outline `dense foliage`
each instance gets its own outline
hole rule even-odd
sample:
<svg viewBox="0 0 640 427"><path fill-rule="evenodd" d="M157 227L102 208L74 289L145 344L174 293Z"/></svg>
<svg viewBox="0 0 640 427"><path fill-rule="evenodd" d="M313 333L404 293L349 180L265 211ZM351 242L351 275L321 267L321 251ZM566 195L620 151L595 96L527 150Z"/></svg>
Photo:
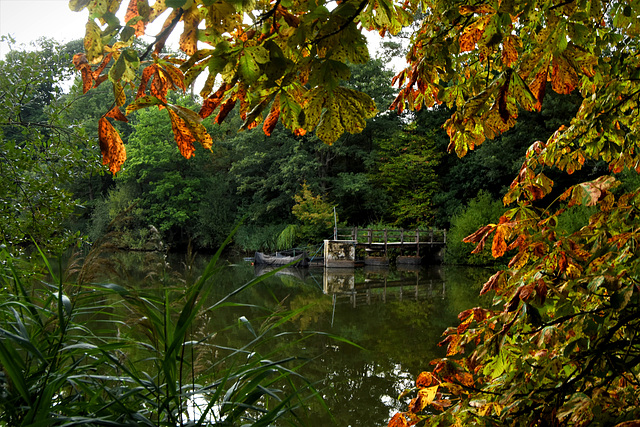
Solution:
<svg viewBox="0 0 640 427"><path fill-rule="evenodd" d="M165 115L183 158L200 157L193 142L212 149L215 140L202 120L214 115L216 124L235 119L244 131L262 125L263 134L277 136L279 122L288 130L274 144L286 156L277 158L270 149L244 160L257 169L252 177L229 168L256 202L239 210L255 215L256 225L273 226L266 212L290 219L293 196L307 176L291 173L295 164L316 165L315 195L331 190L343 201L352 190L372 216L385 217L371 202L382 190L397 219L413 225L431 217L429 196L452 214L482 186L479 177L491 182L491 192L504 185L503 176L493 171L516 165L515 178L504 190L505 213L466 238L480 252L486 247L507 266L488 280L481 293L496 293L494 305L461 312L459 325L446 333L447 355L416 379L417 397L389 422L392 427L423 422L430 425L608 425L640 419L639 393L640 351L636 335L640 317L637 245L639 192L636 175L640 169L638 129L640 3L587 0L552 3L520 0L479 2L432 0L402 2L346 0L338 3L277 1L237 2L198 0L155 1L130 0L123 24L116 16L120 1L70 0L72 10L90 9L83 54L74 56L75 67L82 73L84 93L108 80L113 88L114 108L106 107L97 124L103 160L114 174L122 168L126 157L122 134L112 122L128 122L138 111L149 107ZM448 107L404 116L419 123L438 122L444 113L448 150L462 157L477 149L479 161L448 177L473 183L461 197L435 196L431 166L436 173L444 168L418 139L407 147L408 157L390 162L378 153L393 153L397 148L360 132L385 116L374 114L384 103L361 87L341 85L353 74L349 64L364 64L369 58L362 29L395 34L412 23L407 59L410 64L393 79L400 91L391 106L399 112L442 104ZM170 89L185 91L199 74L206 79L199 113L171 98ZM407 182L400 170L425 156L429 168L418 168L420 184L415 200L404 201L398 191ZM170 11L163 29L148 48L136 49L134 42L166 10ZM179 45L186 57L161 54L162 46L179 21L184 23ZM280 184L289 203L262 204ZM564 96L559 115L548 102L550 91ZM518 128L518 123L535 123L537 113L545 114L545 105L553 108L539 126ZM363 168L352 172L338 167L355 157ZM439 183L446 192L466 189L450 179ZM410 135L413 128L396 123L397 141ZM479 148L502 135L502 150ZM436 145L443 139L430 129L419 129ZM170 182L153 190L171 196ZM322 141L334 144L334 150L316 143L311 131ZM424 206L417 213L408 210L415 202ZM263 181L252 188L254 175Z"/></svg>

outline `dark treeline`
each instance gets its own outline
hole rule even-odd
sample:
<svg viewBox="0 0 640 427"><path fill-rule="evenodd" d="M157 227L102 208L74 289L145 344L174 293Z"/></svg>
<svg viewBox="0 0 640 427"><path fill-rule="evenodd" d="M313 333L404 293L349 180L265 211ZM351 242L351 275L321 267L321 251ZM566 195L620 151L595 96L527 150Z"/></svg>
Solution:
<svg viewBox="0 0 640 427"><path fill-rule="evenodd" d="M575 113L580 100L573 96L547 95L541 115L523 114L516 127L461 159L447 152L448 138L441 126L452 113L443 107L400 115L388 110L395 93L389 82L394 73L386 67L397 46L389 43L380 55L364 65L352 65L349 86L365 92L375 100L379 113L360 134L345 135L330 147L312 135L295 136L279 125L269 138L259 128L238 133L242 121L236 111L221 126L205 120L206 127L214 139L212 152L198 147L194 158L184 160L175 144L166 111L156 109L133 112L128 123L117 123L126 146L128 160L115 178L101 165L97 136L97 121L113 97L111 85L105 84L83 95L78 80L71 86L70 56L81 47L79 41L62 46L52 41L41 41L34 50L13 49L0 63L0 102L5 115L1 125L1 165L4 178L0 185L3 234L7 242L19 246L33 238L55 250L83 238L91 243L113 230L118 246L145 250L156 229L169 248L182 251L190 244L199 250L216 250L240 219L244 222L233 243L240 251L269 250L296 245L315 244L331 235L334 222L334 207L340 226L354 226L443 228L450 230L449 262L488 263L489 256L468 258L469 248L458 241L488 221L495 222L503 209L499 198L515 176L528 147L537 140L544 140ZM193 94L172 93L173 102L196 110L197 100Z"/></svg>

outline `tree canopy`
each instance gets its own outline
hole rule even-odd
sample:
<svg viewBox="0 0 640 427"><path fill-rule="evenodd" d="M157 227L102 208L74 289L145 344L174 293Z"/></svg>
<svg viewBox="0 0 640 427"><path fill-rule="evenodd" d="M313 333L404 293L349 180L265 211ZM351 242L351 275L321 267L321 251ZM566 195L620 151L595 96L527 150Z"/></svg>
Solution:
<svg viewBox="0 0 640 427"><path fill-rule="evenodd" d="M636 335L640 325L639 260L637 256L639 191L636 185L619 185L621 171L640 172L637 105L640 92L640 56L638 50L640 3L592 0L558 1L493 0L477 2L442 0L373 0L312 1L158 0L151 5L145 0L130 0L123 23L116 16L121 0L70 0L72 10L89 9L84 54L75 55L74 62L82 74L85 91L108 80L113 85L114 105L99 122L99 134L104 161L115 174L125 159L124 146L110 120L127 120L125 113L153 106L167 111L176 142L185 158L193 155L196 140L208 149L213 142L201 121L212 115L219 124L238 103L244 130L260 125L269 136L278 120L297 136L311 131L328 144L345 132L358 133L376 112L372 98L340 84L350 73L347 63L363 63L369 58L364 30L395 34L407 26L412 34L406 58L409 64L393 80L400 90L391 107L399 111L445 104L452 113L444 126L449 138L449 149L460 156L514 127L522 111L539 112L547 92L579 94L581 104L574 116L559 126L548 139L533 143L502 201L510 207L496 224L488 224L465 239L481 248L489 244L494 257L508 256L507 267L490 278L481 292L496 292L495 305L461 312L459 326L449 330L442 344L447 346L447 357L433 362L433 369L416 378L417 397L390 421L391 426L411 425L424 420L431 425L561 425L613 424L640 418L638 397L640 349ZM200 74L205 79L199 113L166 101L168 89L186 90ZM568 231L558 226L564 215L585 205L597 208L580 227ZM166 13L163 28L143 52L134 50L133 42L144 34L146 25ZM181 21L180 55L162 55L162 46ZM605 174L580 182L585 175L576 173L594 162L604 164ZM561 173L573 179L551 179Z"/></svg>

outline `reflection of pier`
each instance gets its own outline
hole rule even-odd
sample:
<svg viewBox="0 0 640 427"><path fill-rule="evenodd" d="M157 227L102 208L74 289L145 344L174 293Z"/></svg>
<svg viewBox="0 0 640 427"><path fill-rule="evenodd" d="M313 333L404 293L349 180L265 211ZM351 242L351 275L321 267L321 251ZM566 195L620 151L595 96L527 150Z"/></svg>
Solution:
<svg viewBox="0 0 640 427"><path fill-rule="evenodd" d="M419 269L398 269L396 277L389 277L390 270L385 268L376 268L364 267L364 283L356 283L354 270L342 268L325 269L323 279L323 293L333 295L334 303L340 300L346 300L354 307L361 305L369 305L381 302L411 300L415 301L437 297L445 298L445 281L438 275L431 278L421 277Z"/></svg>

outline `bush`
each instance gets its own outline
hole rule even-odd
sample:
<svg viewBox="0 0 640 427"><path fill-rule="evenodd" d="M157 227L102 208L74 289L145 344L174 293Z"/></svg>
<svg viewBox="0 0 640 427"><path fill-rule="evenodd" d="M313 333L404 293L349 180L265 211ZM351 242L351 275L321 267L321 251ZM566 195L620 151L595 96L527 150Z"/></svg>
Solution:
<svg viewBox="0 0 640 427"><path fill-rule="evenodd" d="M445 263L451 264L474 265L478 266L495 264L495 261L491 254L490 244L480 253L476 254L471 253L475 247L475 243L464 243L462 240L467 236L473 233L481 227L489 223L496 223L501 215L505 212L505 209L500 201L493 199L489 193L481 191L465 208L451 219L451 229L447 235L447 245L445 255Z"/></svg>

